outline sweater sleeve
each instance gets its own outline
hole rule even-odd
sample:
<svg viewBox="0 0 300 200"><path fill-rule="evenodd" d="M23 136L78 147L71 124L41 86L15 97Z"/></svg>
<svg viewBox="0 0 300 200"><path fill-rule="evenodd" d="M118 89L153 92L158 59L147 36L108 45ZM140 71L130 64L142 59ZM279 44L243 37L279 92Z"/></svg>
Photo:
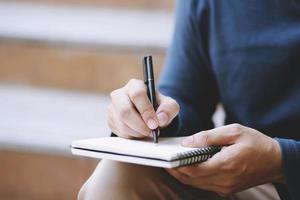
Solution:
<svg viewBox="0 0 300 200"><path fill-rule="evenodd" d="M300 199L300 192L299 188L300 182L300 142L298 141L293 140L289 139L285 139L277 138L277 140L279 143L281 148L283 161L283 169L286 179L286 187L290 196L292 200L296 200Z"/></svg>
<svg viewBox="0 0 300 200"><path fill-rule="evenodd" d="M167 56L166 65L160 78L159 87L159 91L163 94L173 98L180 104L180 111L178 116L173 121L170 126L160 133L164 136L180 136L189 135L205 129L213 128L213 124L211 118L219 98L216 82L210 66L207 49L208 34L207 15L207 7L205 1L178 0L177 4L176 15L176 23L172 43Z"/></svg>

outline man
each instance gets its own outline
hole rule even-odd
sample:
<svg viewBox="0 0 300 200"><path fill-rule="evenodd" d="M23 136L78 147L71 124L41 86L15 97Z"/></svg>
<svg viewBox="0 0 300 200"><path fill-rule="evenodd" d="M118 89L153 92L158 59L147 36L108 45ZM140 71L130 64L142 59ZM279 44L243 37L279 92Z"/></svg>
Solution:
<svg viewBox="0 0 300 200"><path fill-rule="evenodd" d="M94 173L81 190L78 198L87 199L245 199L300 199L300 72L300 0L255 0L251 1L183 0L178 2L176 27L172 45L169 51L165 69L162 75L158 93L159 107L155 113L147 97L146 88L141 80L131 80L127 85L111 93L112 102L108 109L108 123L113 132L120 137L129 138L137 138L150 137L152 128L162 127L161 136L191 136L182 141L183 146L198 147L209 145L224 145L221 151L204 163L170 170L102 160ZM213 129L211 117L218 102L222 102L226 113L226 126Z"/></svg>

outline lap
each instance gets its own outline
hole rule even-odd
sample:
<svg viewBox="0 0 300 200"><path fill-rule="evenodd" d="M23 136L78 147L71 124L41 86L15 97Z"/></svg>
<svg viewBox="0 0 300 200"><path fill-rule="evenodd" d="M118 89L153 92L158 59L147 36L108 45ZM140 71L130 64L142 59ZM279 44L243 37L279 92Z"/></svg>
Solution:
<svg viewBox="0 0 300 200"><path fill-rule="evenodd" d="M119 200L126 199L174 199L221 200L226 200L214 193L194 188L183 184L178 181L161 168L151 167L131 164L105 160L103 160L97 167L92 176L87 181L82 188L79 194L79 199L115 199ZM250 195L255 191L250 190L244 196L242 192L233 197L228 199L240 200L257 199ZM243 199L242 196L246 197L248 195L249 198ZM256 198L260 200L265 198Z"/></svg>
<svg viewBox="0 0 300 200"><path fill-rule="evenodd" d="M280 200L278 193L273 185L274 184L265 184L263 185L257 186L246 190L235 194L234 196L233 194L232 200Z"/></svg>

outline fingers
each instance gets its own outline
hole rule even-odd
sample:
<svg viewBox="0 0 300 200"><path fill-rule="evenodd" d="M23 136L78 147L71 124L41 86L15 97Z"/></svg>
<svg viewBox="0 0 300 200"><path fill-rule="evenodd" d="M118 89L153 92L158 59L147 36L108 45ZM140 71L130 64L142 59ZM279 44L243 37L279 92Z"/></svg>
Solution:
<svg viewBox="0 0 300 200"><path fill-rule="evenodd" d="M148 97L147 92L147 88L143 81L134 79L132 79L122 88L115 90L111 93L111 100L112 102L108 110L108 123L110 128L115 131L115 134L126 137L151 137L151 130L155 129L159 126L163 127L170 123L173 119L179 112L179 107L177 103L172 99L168 97L162 95L156 92L158 103L160 104L156 113L154 108Z"/></svg>
<svg viewBox="0 0 300 200"><path fill-rule="evenodd" d="M123 123L134 131L139 133L139 135L147 136L149 135L151 131L150 130L144 122L141 117L139 113L138 113L128 97L121 89L115 91L111 94L112 98L112 104L110 110L108 110L108 115L112 118L114 119L115 124L112 124L112 127L117 126L121 124L119 122ZM124 130L120 130L125 127L122 126L117 129L124 133L126 131ZM129 133L125 134L131 135L130 131ZM118 134L118 132L115 133Z"/></svg>
<svg viewBox="0 0 300 200"><path fill-rule="evenodd" d="M147 125L150 129L156 129L158 126L158 121L155 110L154 109L147 95L147 88L143 81L132 79L128 84L128 95L130 99L140 114L143 120Z"/></svg>
<svg viewBox="0 0 300 200"><path fill-rule="evenodd" d="M177 170L171 169L166 169L167 172L176 179L180 182L186 185L189 185L193 187L199 188L217 193L222 197L226 197L236 192L236 187L232 182L227 176L223 176L219 174L218 173L206 176L199 177L193 176L187 176ZM244 187L245 190L248 187Z"/></svg>
<svg viewBox="0 0 300 200"><path fill-rule="evenodd" d="M217 192L221 191L222 188L218 185L214 184L211 180L209 176L204 177L200 178L200 179L187 176L184 174L183 174L176 170L172 169L166 169L167 172L176 179L180 182L186 185L188 185L210 191ZM215 180L215 175L214 178Z"/></svg>
<svg viewBox="0 0 300 200"><path fill-rule="evenodd" d="M115 109L111 108L110 110L110 114L108 117L108 124L111 130L119 136L121 137L130 139L131 138L141 138L145 136L141 134L137 131L128 126L126 123L124 123L115 111Z"/></svg>
<svg viewBox="0 0 300 200"><path fill-rule="evenodd" d="M156 112L159 124L160 127L164 127L168 125L177 115L179 112L179 104L173 99L169 97L167 97L161 94L158 94L158 97L160 101L160 104Z"/></svg>
<svg viewBox="0 0 300 200"><path fill-rule="evenodd" d="M182 173L175 169L165 169L168 173L179 181L183 183L187 181L186 180L190 179L189 178L188 176Z"/></svg>
<svg viewBox="0 0 300 200"><path fill-rule="evenodd" d="M175 170L189 177L203 177L210 176L219 172L223 163L223 159L219 153L217 153L211 158L206 161L199 164L192 165L183 167L177 168Z"/></svg>
<svg viewBox="0 0 300 200"><path fill-rule="evenodd" d="M230 180L228 176L219 174L218 173L206 176L199 177L193 176L187 176L183 174L177 170L171 169L166 169L166 171L180 182L186 185L188 185L206 190L215 192L224 197L228 196L236 192L237 190L236 186L232 180ZM248 187L244 187L245 190Z"/></svg>
<svg viewBox="0 0 300 200"><path fill-rule="evenodd" d="M200 132L188 137L184 138L181 143L183 146L196 147L201 147L215 145L213 146L218 146L229 145L234 144L241 135L242 135L244 127L238 124L232 124L230 125L224 126L209 130Z"/></svg>

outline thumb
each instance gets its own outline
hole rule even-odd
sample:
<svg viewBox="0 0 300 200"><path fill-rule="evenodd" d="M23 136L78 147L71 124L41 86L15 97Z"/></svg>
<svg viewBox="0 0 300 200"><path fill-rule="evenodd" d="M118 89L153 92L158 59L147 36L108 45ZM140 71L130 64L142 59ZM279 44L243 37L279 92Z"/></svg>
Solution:
<svg viewBox="0 0 300 200"><path fill-rule="evenodd" d="M159 124L160 127L164 127L170 124L172 120L176 117L179 111L179 105L175 100L170 97L165 96L161 94L158 94L159 106L156 111Z"/></svg>
<svg viewBox="0 0 300 200"><path fill-rule="evenodd" d="M181 142L182 146L195 147L216 146L224 146L234 144L241 135L243 127L243 126L235 124L231 125L224 126L209 130L200 132L188 137L184 138Z"/></svg>

